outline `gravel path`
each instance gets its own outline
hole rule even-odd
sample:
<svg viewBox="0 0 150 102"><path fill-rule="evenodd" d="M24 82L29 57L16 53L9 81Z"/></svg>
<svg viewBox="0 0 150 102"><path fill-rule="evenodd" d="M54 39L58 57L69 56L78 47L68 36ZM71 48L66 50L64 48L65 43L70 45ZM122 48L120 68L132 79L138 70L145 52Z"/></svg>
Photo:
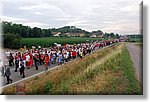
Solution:
<svg viewBox="0 0 150 102"><path fill-rule="evenodd" d="M143 61L142 56L142 49L138 47L136 47L133 43L129 43L127 44L126 45L126 46L129 52L131 59L133 63L135 72L136 74L136 78L140 81L142 81L142 78L143 74L142 76L143 70L142 62L143 64L142 59Z"/></svg>

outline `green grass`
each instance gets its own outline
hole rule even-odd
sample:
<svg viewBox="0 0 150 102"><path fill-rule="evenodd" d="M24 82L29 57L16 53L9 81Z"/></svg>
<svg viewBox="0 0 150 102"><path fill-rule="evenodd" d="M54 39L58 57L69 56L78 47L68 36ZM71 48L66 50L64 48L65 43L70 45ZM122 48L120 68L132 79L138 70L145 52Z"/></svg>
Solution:
<svg viewBox="0 0 150 102"><path fill-rule="evenodd" d="M130 57L129 54L128 50L125 48L124 51L124 53L122 53L122 59L120 63L120 66L122 66L122 70L125 72L123 73L124 75L128 80L127 79L128 83L128 87L126 87L126 94L142 94L142 88L140 84L141 84L135 77L134 70L133 69L133 65Z"/></svg>
<svg viewBox="0 0 150 102"><path fill-rule="evenodd" d="M48 37L44 38L22 38L21 43L23 48L23 46L25 46L29 48L30 47L31 49L31 46L35 46L38 47L36 46L48 47L52 46L54 43L65 44L76 44L80 43L85 42L88 40L91 41L102 40L102 38L87 38L73 37L68 38L66 37Z"/></svg>
<svg viewBox="0 0 150 102"><path fill-rule="evenodd" d="M130 40L128 41L133 42L142 42L143 39L141 38L135 38L133 37L128 39Z"/></svg>

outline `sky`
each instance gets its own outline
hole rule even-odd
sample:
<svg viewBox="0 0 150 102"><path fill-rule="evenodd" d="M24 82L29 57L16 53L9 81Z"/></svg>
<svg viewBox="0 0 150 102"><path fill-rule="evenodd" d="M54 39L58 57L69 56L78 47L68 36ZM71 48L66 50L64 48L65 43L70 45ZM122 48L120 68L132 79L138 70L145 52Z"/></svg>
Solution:
<svg viewBox="0 0 150 102"><path fill-rule="evenodd" d="M10 21L16 23L20 23L24 25L27 25L31 27L50 28L57 28L65 26L75 26L77 27L88 31L101 30L104 32L111 32L118 33L122 35L129 34L135 34L140 33L140 14L139 10L140 10L139 4L140 4L142 0L1 0L2 8L0 18L4 21Z"/></svg>

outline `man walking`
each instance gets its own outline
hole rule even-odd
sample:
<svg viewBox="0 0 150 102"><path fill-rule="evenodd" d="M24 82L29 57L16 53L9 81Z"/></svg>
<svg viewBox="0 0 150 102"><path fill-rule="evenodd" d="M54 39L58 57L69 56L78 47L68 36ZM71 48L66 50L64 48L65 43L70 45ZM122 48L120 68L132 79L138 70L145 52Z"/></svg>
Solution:
<svg viewBox="0 0 150 102"><path fill-rule="evenodd" d="M12 81L12 79L10 79L11 71L10 73L10 68L8 67L7 66L6 71L4 77L5 75L7 79L7 83L5 84L9 84L10 80L12 84L13 79Z"/></svg>

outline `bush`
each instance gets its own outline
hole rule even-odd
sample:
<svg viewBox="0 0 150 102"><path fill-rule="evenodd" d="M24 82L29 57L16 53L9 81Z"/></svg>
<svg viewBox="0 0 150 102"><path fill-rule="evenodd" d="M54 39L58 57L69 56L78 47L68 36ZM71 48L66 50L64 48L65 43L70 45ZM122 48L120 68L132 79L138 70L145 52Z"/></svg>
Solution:
<svg viewBox="0 0 150 102"><path fill-rule="evenodd" d="M21 47L21 38L17 35L13 35L15 34L7 33L9 34L4 34L3 37L4 38L3 42L3 46L6 48L10 48L17 49Z"/></svg>

